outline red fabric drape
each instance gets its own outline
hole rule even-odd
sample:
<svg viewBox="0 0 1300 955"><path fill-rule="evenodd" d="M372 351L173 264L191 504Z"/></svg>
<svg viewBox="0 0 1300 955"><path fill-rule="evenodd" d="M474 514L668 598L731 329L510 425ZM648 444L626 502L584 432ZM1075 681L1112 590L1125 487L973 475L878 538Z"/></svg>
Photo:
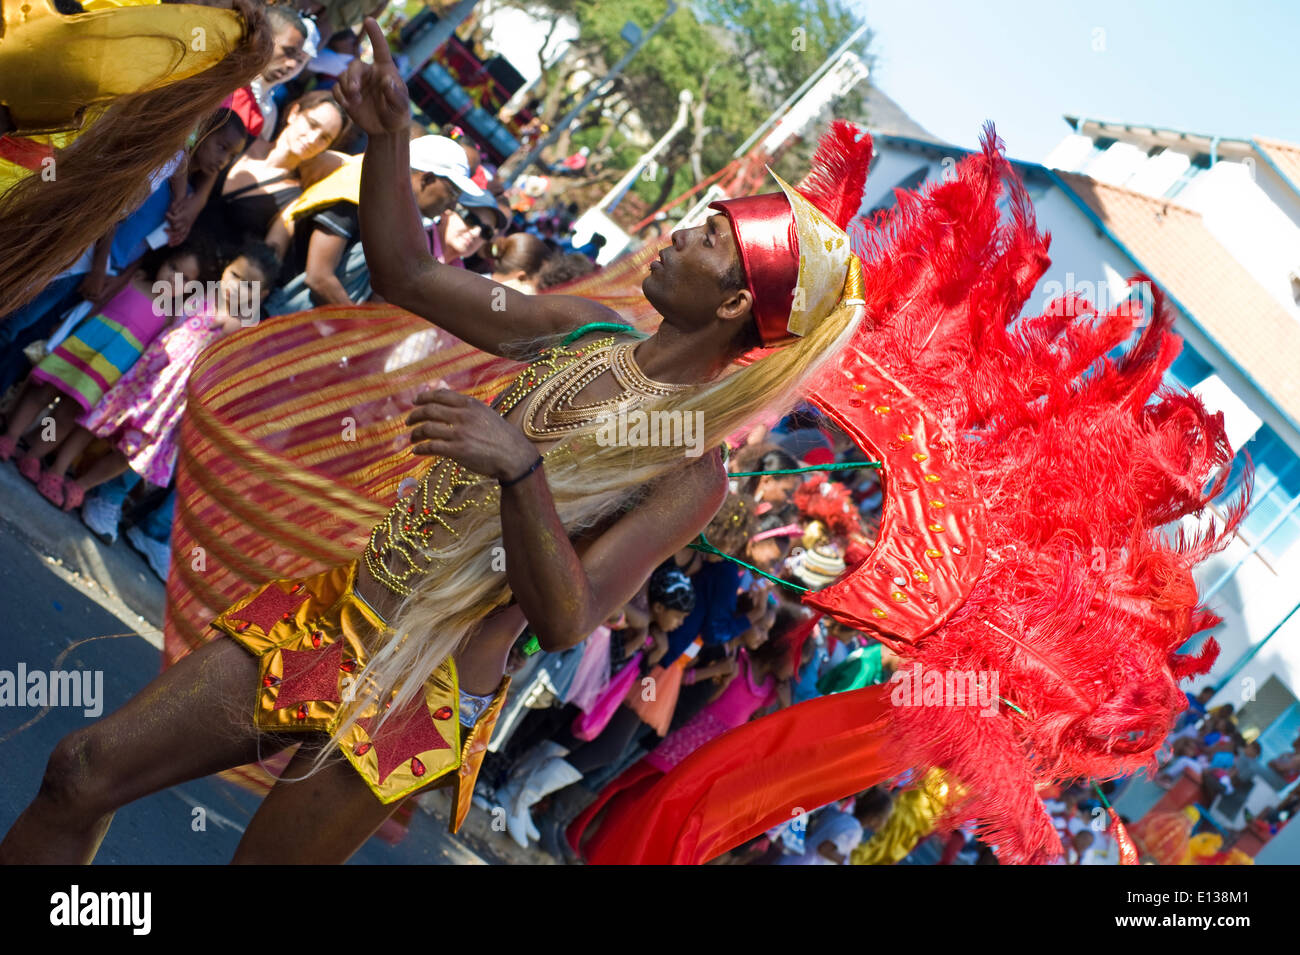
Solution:
<svg viewBox="0 0 1300 955"><path fill-rule="evenodd" d="M603 853L599 847L605 834L618 832L621 827L620 821L626 812L635 813L639 808L641 799L664 775L662 771L653 766L644 757L626 770L602 789L596 800L584 809L567 827L565 836L572 849L587 858L593 854L599 856ZM602 823L595 831L590 844L585 848L582 844L582 839L588 827L599 813L607 807L607 813Z"/></svg>
<svg viewBox="0 0 1300 955"><path fill-rule="evenodd" d="M618 814L625 823L602 828L599 850L588 859L593 864L701 864L795 816L869 787L909 768L908 755L892 743L890 686L886 684L801 703L728 732L693 753L640 798L636 809Z"/></svg>

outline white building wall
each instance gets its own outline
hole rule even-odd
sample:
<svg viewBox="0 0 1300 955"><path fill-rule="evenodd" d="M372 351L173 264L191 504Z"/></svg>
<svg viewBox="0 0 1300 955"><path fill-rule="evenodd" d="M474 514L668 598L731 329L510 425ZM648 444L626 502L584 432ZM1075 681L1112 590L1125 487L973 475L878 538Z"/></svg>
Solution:
<svg viewBox="0 0 1300 955"><path fill-rule="evenodd" d="M1114 185L1122 185L1149 160L1145 151L1129 143L1117 142L1084 166L1080 171L1098 181Z"/></svg>
<svg viewBox="0 0 1300 955"><path fill-rule="evenodd" d="M1070 171L1078 171L1092 153L1093 141L1089 136L1073 133L1064 138L1042 161L1042 165L1052 169L1060 169Z"/></svg>
<svg viewBox="0 0 1300 955"><path fill-rule="evenodd" d="M1300 219L1294 218L1270 196L1263 184L1264 177L1276 179L1272 171L1242 162L1221 161L1192 181L1174 200L1199 212L1211 233L1256 280L1296 321L1300 323L1300 311L1289 275L1300 267Z"/></svg>
<svg viewBox="0 0 1300 955"><path fill-rule="evenodd" d="M1189 168L1191 159L1188 154L1170 149L1166 149L1149 159L1124 184L1126 188L1154 197L1163 196Z"/></svg>
<svg viewBox="0 0 1300 955"><path fill-rule="evenodd" d="M1236 538L1226 549L1203 562L1193 573L1202 594L1217 586L1207 605L1225 621L1213 634L1221 647L1220 658L1209 675L1199 681L1199 685L1220 682L1250 648L1260 643L1286 616L1300 599L1300 589L1293 585L1300 576L1300 549L1292 548L1273 564L1254 554L1243 540ZM1300 697L1300 616L1296 616L1278 632L1237 677L1252 677L1257 687L1273 672ZM1238 692L1228 685L1222 693ZM1222 702L1233 702L1226 694ZM1223 583L1224 574L1231 574Z"/></svg>

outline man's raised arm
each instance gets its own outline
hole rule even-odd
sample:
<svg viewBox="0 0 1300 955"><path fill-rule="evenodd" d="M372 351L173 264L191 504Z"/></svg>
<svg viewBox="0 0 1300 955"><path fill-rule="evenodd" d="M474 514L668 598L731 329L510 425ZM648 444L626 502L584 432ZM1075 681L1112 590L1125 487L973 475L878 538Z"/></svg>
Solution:
<svg viewBox="0 0 1300 955"><path fill-rule="evenodd" d="M498 354L504 343L567 331L589 321L619 320L616 312L595 303L569 296L528 296L472 272L439 263L429 252L421 218L410 187L409 127L410 117L408 94L378 25L369 17L364 24L376 54L372 66L355 59L335 86L335 96L354 121L370 136L363 163L360 202L361 235L374 290L388 301L425 318L479 349Z"/></svg>

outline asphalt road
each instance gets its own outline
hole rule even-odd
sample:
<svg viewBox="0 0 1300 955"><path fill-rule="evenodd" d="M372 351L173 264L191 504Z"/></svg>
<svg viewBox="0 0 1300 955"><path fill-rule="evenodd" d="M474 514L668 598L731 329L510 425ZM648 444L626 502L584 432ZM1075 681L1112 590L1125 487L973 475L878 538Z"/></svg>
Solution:
<svg viewBox="0 0 1300 955"><path fill-rule="evenodd" d="M66 518L39 500L15 500L11 487L0 498L0 670L16 674L20 663L31 670L86 670L102 673L102 704L105 715L118 708L158 673L160 652L143 636L131 634L151 627L120 603L102 586L88 585L50 560L30 534L16 528L15 522ZM222 864L228 861L258 804L258 796L220 778L210 776L148 797L119 810L96 860L97 864ZM18 699L0 707L0 757L6 769L0 776L0 832L6 831L36 792L49 752L62 736L88 722L82 707L24 707ZM413 816L409 834L395 846L374 837L350 860L355 864L471 864L495 861L489 848L472 849L465 841L447 835L443 820L419 810ZM206 829L194 831L195 808L204 809ZM121 540L112 550L125 549L129 559L136 557Z"/></svg>

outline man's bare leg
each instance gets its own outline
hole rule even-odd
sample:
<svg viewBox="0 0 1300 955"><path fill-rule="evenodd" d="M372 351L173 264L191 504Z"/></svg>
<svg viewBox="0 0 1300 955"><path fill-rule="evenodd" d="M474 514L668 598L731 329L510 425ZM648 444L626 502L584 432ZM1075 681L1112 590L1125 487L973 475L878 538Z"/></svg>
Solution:
<svg viewBox="0 0 1300 955"><path fill-rule="evenodd" d="M51 755L39 791L0 844L0 863L89 863L93 858L117 809L137 799L179 783L250 762L285 748L293 740L258 733L251 721L258 687L256 659L228 638L218 638L166 670L115 713L62 739Z"/></svg>
<svg viewBox="0 0 1300 955"><path fill-rule="evenodd" d="M341 864L351 857L402 803L382 804L353 767L335 751L320 769L310 776L316 753L303 747L294 757L253 818L240 843L232 862L236 864Z"/></svg>

